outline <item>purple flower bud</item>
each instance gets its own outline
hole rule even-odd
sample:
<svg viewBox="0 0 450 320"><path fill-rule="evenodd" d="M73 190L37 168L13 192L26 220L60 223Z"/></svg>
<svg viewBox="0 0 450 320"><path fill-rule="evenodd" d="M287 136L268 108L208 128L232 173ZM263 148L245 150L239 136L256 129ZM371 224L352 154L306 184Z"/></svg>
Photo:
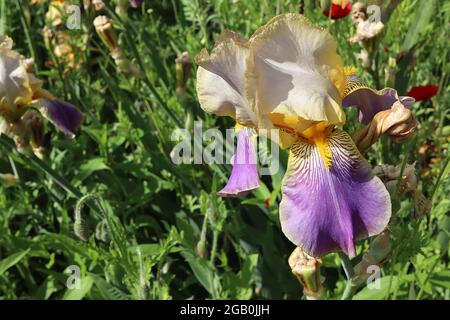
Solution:
<svg viewBox="0 0 450 320"><path fill-rule="evenodd" d="M80 127L83 118L80 110L71 104L60 100L54 99L40 99L40 110L43 115L57 127L62 131L71 139L75 137L75 131Z"/></svg>

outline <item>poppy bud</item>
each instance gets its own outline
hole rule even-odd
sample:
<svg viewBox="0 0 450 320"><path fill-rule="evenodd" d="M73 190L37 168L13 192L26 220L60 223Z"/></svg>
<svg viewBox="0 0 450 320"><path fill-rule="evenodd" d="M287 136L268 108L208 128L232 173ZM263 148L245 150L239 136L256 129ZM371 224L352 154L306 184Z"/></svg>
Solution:
<svg viewBox="0 0 450 320"><path fill-rule="evenodd" d="M106 243L109 243L111 239L110 238L108 226L106 220L103 220L99 222L96 227L95 234L96 239L97 239Z"/></svg>
<svg viewBox="0 0 450 320"><path fill-rule="evenodd" d="M207 249L206 248L206 241L203 239L201 239L197 244L195 250L196 255L202 258L203 258L207 257L208 253Z"/></svg>

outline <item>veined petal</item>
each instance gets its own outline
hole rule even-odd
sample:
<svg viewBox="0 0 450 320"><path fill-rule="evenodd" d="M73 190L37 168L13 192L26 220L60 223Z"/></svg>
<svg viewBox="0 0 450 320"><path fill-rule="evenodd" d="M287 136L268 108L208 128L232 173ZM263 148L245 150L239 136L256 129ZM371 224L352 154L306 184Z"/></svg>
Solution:
<svg viewBox="0 0 450 320"><path fill-rule="evenodd" d="M356 106L359 110L359 120L364 124L368 124L374 117L377 113L392 108L395 102L399 101L407 108L411 107L415 100L414 98L406 96L401 96L399 97L396 90L391 88L385 88L381 90L375 90L368 87L360 78L355 75L351 75L346 78L346 85L344 93L344 97L342 103L343 107Z"/></svg>
<svg viewBox="0 0 450 320"><path fill-rule="evenodd" d="M345 122L345 115L341 107L341 97L340 92L344 84L343 66L340 58L336 51L336 42L330 34L312 25L304 16L297 14L284 14L274 18L265 25L258 29L249 41L251 51L249 56L246 76L247 84L246 88L250 103L259 117L259 125L265 125L265 119L272 113L296 117L298 126L304 127L305 121L322 121L331 124L341 124ZM298 127L290 128L297 131Z"/></svg>
<svg viewBox="0 0 450 320"><path fill-rule="evenodd" d="M237 149L231 160L233 167L230 177L226 185L222 190L218 192L218 195L224 197L239 197L243 196L253 189L259 187L259 177L257 167L257 156L253 141L256 133L253 128L240 128L237 134Z"/></svg>
<svg viewBox="0 0 450 320"><path fill-rule="evenodd" d="M43 115L53 123L57 127L62 131L70 138L74 138L77 130L80 126L83 118L80 110L71 104L60 100L54 99L47 99L43 98L38 100L39 102L39 109Z"/></svg>
<svg viewBox="0 0 450 320"><path fill-rule="evenodd" d="M246 40L236 33L226 30L221 34L210 56L204 48L196 58L196 62L199 66L197 73L197 91L201 107L207 112L222 116L231 116L240 124L246 126L254 126L256 123L256 117L250 108L247 100L245 96L244 81L244 74L246 67L246 59L249 51Z"/></svg>
<svg viewBox="0 0 450 320"><path fill-rule="evenodd" d="M331 154L331 166L327 166L317 145L301 138L291 149L288 165L282 188L282 200L280 206L280 217L282 230L290 241L303 248L311 255L317 257L335 250L342 250L350 256L355 256L355 241L382 232L386 227L391 215L391 203L389 194L380 179L372 174L370 166L359 153L349 135L342 131L336 129L329 134L326 142Z"/></svg>

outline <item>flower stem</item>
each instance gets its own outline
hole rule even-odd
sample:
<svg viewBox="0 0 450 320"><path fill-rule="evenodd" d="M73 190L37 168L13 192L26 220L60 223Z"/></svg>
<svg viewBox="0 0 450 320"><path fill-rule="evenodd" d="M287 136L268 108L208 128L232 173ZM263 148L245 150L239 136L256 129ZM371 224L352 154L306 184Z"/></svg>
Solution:
<svg viewBox="0 0 450 320"><path fill-rule="evenodd" d="M51 177L56 183L60 186L67 192L71 194L77 198L81 198L83 196L82 193L72 186L65 178L61 176L55 171L47 164L40 159L34 155L19 154L19 157L25 160L33 165L37 169L41 170ZM12 142L3 135L0 135L0 144L4 150L8 152L10 156L17 156L12 150L16 150L16 147L13 142Z"/></svg>
<svg viewBox="0 0 450 320"><path fill-rule="evenodd" d="M215 254L216 256L217 248L217 244L218 240L219 232L218 230L214 230L213 233L213 240L211 252L210 258L210 262L212 266L214 266Z"/></svg>
<svg viewBox="0 0 450 320"><path fill-rule="evenodd" d="M341 252L338 252L339 256L341 260L341 263L345 273L347 280L345 289L343 294L341 298L341 300L351 300L355 292L355 287L353 286L352 279L354 275L353 267L350 260L347 255Z"/></svg>

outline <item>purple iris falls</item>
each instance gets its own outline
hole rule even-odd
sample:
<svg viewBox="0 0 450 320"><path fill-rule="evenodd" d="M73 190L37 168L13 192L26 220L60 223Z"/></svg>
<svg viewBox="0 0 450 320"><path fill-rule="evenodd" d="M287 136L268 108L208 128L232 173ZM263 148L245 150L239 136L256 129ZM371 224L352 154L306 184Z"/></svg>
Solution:
<svg viewBox="0 0 450 320"><path fill-rule="evenodd" d="M257 156L255 147L253 141L255 134L254 129L243 127L237 132L237 148L235 153L232 157L231 162L233 166L231 174L225 187L217 193L219 196L226 197L240 197L244 196L253 189L257 188L259 185L259 178L257 166Z"/></svg>
<svg viewBox="0 0 450 320"><path fill-rule="evenodd" d="M74 138L77 130L80 126L83 119L82 114L79 109L72 105L72 104L55 99L40 99L40 110L43 115L47 118L70 139Z"/></svg>
<svg viewBox="0 0 450 320"><path fill-rule="evenodd" d="M283 198L280 204L280 217L282 229L286 236L296 245L301 247L312 256L319 257L336 250L341 250L351 257L355 256L355 241L382 232L386 227L391 215L391 204L389 194L381 180L372 174L370 165L362 157L348 134L336 129L328 137L326 143L331 155L331 164L328 168L322 157L319 146L306 140L301 139L291 147L287 172L282 187Z"/></svg>

